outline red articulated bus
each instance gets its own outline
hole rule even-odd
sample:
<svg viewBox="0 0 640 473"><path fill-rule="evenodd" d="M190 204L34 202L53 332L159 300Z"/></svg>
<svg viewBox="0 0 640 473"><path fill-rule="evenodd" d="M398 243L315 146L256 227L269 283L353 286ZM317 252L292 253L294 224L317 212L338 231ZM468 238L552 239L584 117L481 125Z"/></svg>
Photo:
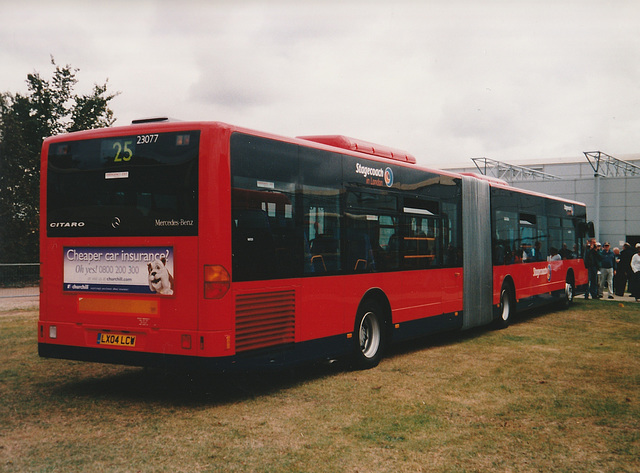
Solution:
<svg viewBox="0 0 640 473"><path fill-rule="evenodd" d="M185 367L220 371L292 364L350 356L361 369L376 366L389 343L427 334L488 324L506 326L517 310L553 301L569 304L576 292L583 290L588 280L581 256L587 224L584 204L516 189L499 180L420 168L409 153L341 136L285 138L216 122L177 122L159 119L136 122L129 126L79 132L45 139L42 151L41 230L41 297L38 333L39 355L45 357L146 366Z"/></svg>

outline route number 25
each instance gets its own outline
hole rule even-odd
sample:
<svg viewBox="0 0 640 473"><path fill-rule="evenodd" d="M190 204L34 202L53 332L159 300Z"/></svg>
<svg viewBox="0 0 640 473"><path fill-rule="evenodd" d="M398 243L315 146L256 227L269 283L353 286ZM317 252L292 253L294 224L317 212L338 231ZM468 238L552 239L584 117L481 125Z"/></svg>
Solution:
<svg viewBox="0 0 640 473"><path fill-rule="evenodd" d="M113 162L126 162L130 161L133 155L133 151L130 146L133 144L133 140L127 140L122 142L118 141L113 143L112 147L116 152Z"/></svg>

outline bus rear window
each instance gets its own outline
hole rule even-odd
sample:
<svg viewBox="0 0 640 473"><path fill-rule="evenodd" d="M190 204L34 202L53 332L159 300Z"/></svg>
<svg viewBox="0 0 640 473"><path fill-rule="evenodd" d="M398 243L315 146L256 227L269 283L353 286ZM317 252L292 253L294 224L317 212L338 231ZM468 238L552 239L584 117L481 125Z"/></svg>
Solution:
<svg viewBox="0 0 640 473"><path fill-rule="evenodd" d="M199 131L182 131L178 132L124 136L78 141L51 143L48 158L47 196L47 235L51 237L102 236L143 236L166 235L184 236L197 235L198 221L198 167Z"/></svg>

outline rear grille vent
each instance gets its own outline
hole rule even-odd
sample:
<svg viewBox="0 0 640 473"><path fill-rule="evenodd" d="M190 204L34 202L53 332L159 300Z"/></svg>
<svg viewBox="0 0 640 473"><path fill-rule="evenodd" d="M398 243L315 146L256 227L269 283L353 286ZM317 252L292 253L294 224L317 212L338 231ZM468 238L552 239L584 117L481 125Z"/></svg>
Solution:
<svg viewBox="0 0 640 473"><path fill-rule="evenodd" d="M236 296L236 352L242 352L295 342L295 290L266 293L242 294Z"/></svg>

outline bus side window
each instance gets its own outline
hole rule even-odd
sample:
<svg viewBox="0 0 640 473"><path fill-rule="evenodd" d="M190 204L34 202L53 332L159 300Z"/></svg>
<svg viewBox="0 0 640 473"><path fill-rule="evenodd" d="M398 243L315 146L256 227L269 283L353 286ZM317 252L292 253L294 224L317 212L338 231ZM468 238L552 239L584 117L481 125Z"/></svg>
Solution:
<svg viewBox="0 0 640 473"><path fill-rule="evenodd" d="M397 269L399 265L399 252L398 237L399 229L397 213L397 195L387 192L372 192L353 189L347 193L345 219L345 240L346 244L345 265L345 270L351 272L360 272L383 271Z"/></svg>
<svg viewBox="0 0 640 473"><path fill-rule="evenodd" d="M442 248L443 256L443 266L448 267L455 267L462 266L462 253L460 223L460 210L461 206L454 202L449 202L441 201L442 221L442 228L443 244Z"/></svg>
<svg viewBox="0 0 640 473"><path fill-rule="evenodd" d="M269 277L271 271L275 264L275 246L266 213L259 209L234 210L233 219L235 226L233 233L233 267L234 277L239 280L247 280L251 278L264 278Z"/></svg>
<svg viewBox="0 0 640 473"><path fill-rule="evenodd" d="M378 223L378 216L372 215L361 215L350 213L346 213L346 246L347 250L346 257L346 270L352 272L367 272L377 270L374 252L374 247L378 242L371 239L372 227L376 228Z"/></svg>
<svg viewBox="0 0 640 473"><path fill-rule="evenodd" d="M240 280L268 279L282 277L290 277L296 274L296 241L293 214L293 197L283 192L234 188L232 194L233 207L232 212L233 225L232 232L233 266L234 278Z"/></svg>
<svg viewBox="0 0 640 473"><path fill-rule="evenodd" d="M549 254L550 249L549 245L548 218L544 215L538 215L537 217L538 231L537 238L534 244L535 252L535 261L547 261Z"/></svg>
<svg viewBox="0 0 640 473"><path fill-rule="evenodd" d="M531 263L536 261L537 222L536 215L530 214L520 213L519 218L520 240L520 247L518 250L516 258L516 263L521 257L521 261L525 263Z"/></svg>
<svg viewBox="0 0 640 473"><path fill-rule="evenodd" d="M492 187L491 192L491 204L493 212L492 217L492 230L493 265L508 265L522 262L524 253L522 247L519 232L519 196L508 190Z"/></svg>
<svg viewBox="0 0 640 473"><path fill-rule="evenodd" d="M495 214L493 242L493 257L494 265L508 265L517 262L522 262L522 249L518 247L518 215L514 212L497 210Z"/></svg>
<svg viewBox="0 0 640 473"><path fill-rule="evenodd" d="M304 186L303 190L304 224L303 228L304 236L305 254L304 273L319 275L323 273L335 273L341 270L341 247L340 243L341 235L339 221L340 209L339 211L340 195L338 189Z"/></svg>
<svg viewBox="0 0 640 473"><path fill-rule="evenodd" d="M379 234L378 243L379 253L376 257L379 263L380 269L387 270L399 269L399 257L400 253L399 238L399 220L397 216L385 215L381 215L379 218L378 236Z"/></svg>
<svg viewBox="0 0 640 473"><path fill-rule="evenodd" d="M405 224L403 234L403 266L408 269L422 269L440 267L442 263L441 234L441 219L439 215L439 202L414 199L405 199L403 208Z"/></svg>
<svg viewBox="0 0 640 473"><path fill-rule="evenodd" d="M302 273L301 268L302 247L296 225L296 190L298 175L298 154L296 145L235 133L231 137L231 149L230 153L232 196L232 278L237 281L298 277Z"/></svg>
<svg viewBox="0 0 640 473"><path fill-rule="evenodd" d="M563 256L563 251L561 251L562 241L562 236L561 221L559 217L551 216L548 219L548 227L549 239L548 243L549 247L549 254L553 259L559 254L562 259L567 259L566 256Z"/></svg>
<svg viewBox="0 0 640 473"><path fill-rule="evenodd" d="M393 215L377 214L371 214L347 213L345 221L347 226L346 235L347 250L346 259L346 270L357 272L384 271L399 269L400 243L398 217Z"/></svg>
<svg viewBox="0 0 640 473"><path fill-rule="evenodd" d="M572 259L580 257L581 250L580 252L581 245L577 238L577 234L574 223L574 219L568 218L562 218L562 245L560 251L561 256L565 259Z"/></svg>

